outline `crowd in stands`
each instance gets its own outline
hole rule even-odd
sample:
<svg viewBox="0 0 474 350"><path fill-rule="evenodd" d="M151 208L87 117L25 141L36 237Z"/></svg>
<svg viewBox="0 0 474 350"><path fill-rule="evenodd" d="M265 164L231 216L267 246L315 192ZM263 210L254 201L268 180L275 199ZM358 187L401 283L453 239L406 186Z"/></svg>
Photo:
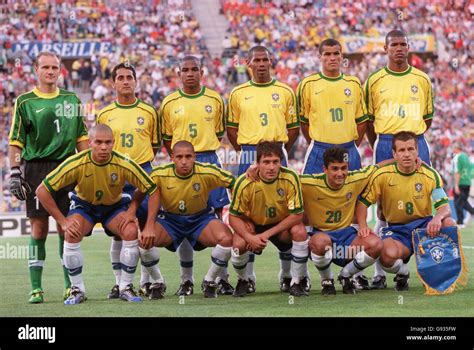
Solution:
<svg viewBox="0 0 474 350"><path fill-rule="evenodd" d="M229 28L223 43L225 54L221 57L210 57L198 22L194 16L190 0L179 0L135 2L120 0L110 3L99 1L69 1L50 3L45 1L0 5L0 135L0 170L2 174L0 186L0 211L19 210L21 204L11 199L8 189L8 136L15 97L35 86L33 62L26 52L12 52L14 43L90 40L110 41L112 51L104 56L95 55L86 59L77 59L62 67L60 82L61 86L78 92L86 106L85 113L89 126L93 123L99 110L114 100L110 77L111 69L115 64L128 60L136 67L139 82L138 97L158 108L162 99L180 85L175 71L179 58L187 54L195 54L203 59L205 72L203 83L227 97L233 87L250 79L245 64L246 51L256 43L269 47L275 58L274 73L277 78L295 88L301 79L319 69L318 43L329 36L337 39L342 35L362 35L372 37L383 37L390 29L399 28L410 34L425 33L435 35L437 46L435 53L415 54L410 56L410 63L431 76L435 93L435 116L432 127L427 133L432 154L433 165L449 180L453 145L460 142L468 149L474 146L474 65L472 53L474 49L474 34L472 30L474 7L467 1L420 0L415 3L403 0L323 1L290 0L254 1L220 0L221 12L228 20ZM387 64L383 52L372 53L345 56L343 72L357 76L363 82L372 71ZM290 155L290 165L299 170L302 166L307 144L301 136L297 141ZM371 150L365 142L360 149L365 165L371 161ZM225 140L223 146L224 159L236 159L230 146ZM155 161L164 162L167 156L161 152Z"/></svg>

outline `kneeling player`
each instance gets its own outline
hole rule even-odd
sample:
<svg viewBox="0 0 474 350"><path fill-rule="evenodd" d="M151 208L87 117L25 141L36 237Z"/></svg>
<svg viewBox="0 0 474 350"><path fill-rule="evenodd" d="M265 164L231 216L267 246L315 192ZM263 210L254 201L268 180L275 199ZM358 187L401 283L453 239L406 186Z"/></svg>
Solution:
<svg viewBox="0 0 474 350"><path fill-rule="evenodd" d="M195 250L199 250L205 247L214 247L211 254L212 263L202 283L202 290L206 298L217 298L217 286L215 279L227 265L231 255L232 241L232 234L228 228L207 206L208 194L214 189L220 187L231 188L235 180L231 173L211 164L195 162L196 155L192 144L186 141L179 141L172 147L172 163L155 168L150 175L159 189L160 201L149 201L148 219L145 228L142 232L140 239L145 249L152 246L165 247L173 251L177 249L184 239L187 239ZM160 203L162 209L157 216ZM164 295L165 288L161 291Z"/></svg>
<svg viewBox="0 0 474 350"><path fill-rule="evenodd" d="M292 296L307 296L308 292L303 288L300 282L304 277L304 269L308 256L308 243L306 231L302 222L303 216L303 207L300 182L298 176L294 171L282 166L283 152L279 143L269 142L262 142L257 147L257 163L260 181L256 182L246 178L245 174L239 177L234 188L230 210L229 223L235 232L234 236L232 261L238 275L238 282L233 296L242 297L248 293L249 280L246 271L246 267L249 257L249 251L260 254L269 240L277 247L281 254L291 257L291 271L288 276L281 276L281 291L289 291ZM289 287L284 288L283 283Z"/></svg>
<svg viewBox="0 0 474 350"><path fill-rule="evenodd" d="M414 133L403 131L394 135L393 139L392 150L395 162L380 168L373 174L357 205L356 213L361 233L368 234L373 232L367 225L367 208L378 201L382 204L382 212L388 222L388 226L382 230L383 247L380 260L383 269L388 272L396 274L394 279L396 283L395 287L396 291L408 290L409 269L406 264L413 253L412 244L412 237L413 231L419 228L426 228L428 233L432 237L438 234L441 227L454 226L454 221L450 216L450 211L446 194L443 189L440 175L432 168L424 163L418 170L417 168L418 148L417 137ZM432 204L437 211L433 218L432 214Z"/></svg>
<svg viewBox="0 0 474 350"><path fill-rule="evenodd" d="M378 166L369 166L356 171L349 171L348 151L340 147L331 147L323 153L324 168L324 174L302 175L301 180L305 210L309 223L314 229L309 243L312 259L321 276L322 295L336 295L333 274L330 266L332 262L343 268L340 273L339 278L345 294L355 294L355 288L351 277L374 263L379 256L382 246L382 242L376 235L358 232L355 226L351 225L354 215L357 198L367 184L372 173L376 170Z"/></svg>
<svg viewBox="0 0 474 350"><path fill-rule="evenodd" d="M121 299L133 302L142 301L135 293L132 283L138 260L139 249L138 244L138 230L135 221L135 213L140 201L148 194L156 197L156 187L148 176L135 162L112 150L114 142L112 131L108 126L98 125L91 129L89 133L91 149L86 150L68 158L53 171L49 174L36 191L38 198L46 210L52 215L65 231L64 260L72 284L70 297L64 301L66 305L78 304L85 301L85 286L82 278L83 256L80 245L82 238L91 232L95 224L101 222L107 229L123 239L123 247L120 257L122 272L119 286ZM51 194L70 184L77 184L71 199L71 206L67 218L61 213ZM122 197L122 189L126 181L137 187L141 193L137 193L132 203L128 209L129 200Z"/></svg>

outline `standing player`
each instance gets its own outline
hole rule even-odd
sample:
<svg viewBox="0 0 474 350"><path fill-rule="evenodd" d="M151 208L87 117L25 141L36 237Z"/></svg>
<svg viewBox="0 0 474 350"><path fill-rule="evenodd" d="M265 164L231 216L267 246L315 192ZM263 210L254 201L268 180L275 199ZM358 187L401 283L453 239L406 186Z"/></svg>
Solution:
<svg viewBox="0 0 474 350"><path fill-rule="evenodd" d="M304 289L302 281L305 276L305 268L308 256L308 242L306 230L303 224L303 203L300 183L297 173L280 165L283 159L283 152L280 144L276 142L264 142L257 145L257 163L259 176L261 181L254 181L247 179L245 173L238 178L233 191L233 197L230 209L229 223L235 232L233 246L233 251L237 253L231 258L238 275L238 282L234 293L235 297L243 297L248 293L249 281L246 266L249 258L248 250L260 255L269 240L277 247L280 252L291 252L291 277L289 281L282 279L280 283L280 289L295 296L308 296L308 291ZM284 287L285 282L289 284L289 288Z"/></svg>
<svg viewBox="0 0 474 350"><path fill-rule="evenodd" d="M152 169L152 162L158 150L160 143L160 126L156 111L154 107L136 98L135 91L137 84L136 72L134 67L128 63L120 63L113 68L111 77L117 96L117 100L100 111L97 118L97 124L106 124L113 130L115 142L114 149L135 161L149 174ZM153 279L160 279L160 273L157 262L159 256L157 248L148 251L140 250L141 260L141 276L139 294L149 296L151 283L149 279L148 268L153 271ZM122 243L120 237L113 236L110 249L110 257L116 282L108 296L109 300L119 298L119 284L121 271L120 258ZM143 200L137 214L142 228L146 220L147 206L147 200ZM128 183L123 190L131 196L135 190L134 186ZM145 268L144 264L150 265Z"/></svg>
<svg viewBox="0 0 474 350"><path fill-rule="evenodd" d="M149 208L146 226L141 235L141 242L146 249L152 246L165 247L173 251L177 249L184 239L188 239L192 247L198 251L206 247L214 247L211 254L211 266L203 280L201 287L206 298L217 298L217 285L215 281L222 269L226 267L231 256L232 240L232 234L226 225L208 208L207 201L210 193L213 189L221 187L231 188L235 181L231 173L223 170L215 165L204 163L195 162L196 156L192 144L187 141L179 141L174 144L172 151L172 163L155 168L151 174L151 177L159 189L159 200L149 202ZM161 293L162 297L166 289L164 285ZM157 217L160 204L161 209Z"/></svg>
<svg viewBox="0 0 474 350"><path fill-rule="evenodd" d="M290 87L278 81L271 76L272 57L268 49L263 46L255 46L249 50L247 61L252 73L252 79L248 82L234 88L230 95L228 104L227 131L228 138L236 151L240 151L239 175L243 174L251 164L255 162L256 145L263 141L278 142L284 147L284 153L290 150L299 133L299 124L296 113L296 96ZM280 279L290 277L291 252L280 253L281 274ZM250 277L249 286L249 292L255 291L255 274L253 268L255 256L252 252L249 258L247 270ZM287 166L286 154L281 165ZM309 278L305 283L309 284Z"/></svg>
<svg viewBox="0 0 474 350"><path fill-rule="evenodd" d="M333 275L330 265L333 262L343 268L338 278L343 287L343 294L355 294L355 288L351 276L363 270L374 263L379 256L382 248L382 242L376 235L358 232L356 224L352 226L357 198L365 188L371 176L378 166L368 166L359 170L349 171L348 151L340 147L332 147L325 150L323 155L324 167L324 174L302 175L301 180L305 211L313 231L309 244L313 261L321 276L322 295L336 294Z"/></svg>
<svg viewBox="0 0 474 350"><path fill-rule="evenodd" d="M43 303L42 277L43 265L46 257L45 244L49 228L48 221L49 214L38 201L30 188L36 189L46 175L54 169L65 159L75 153L76 149L81 151L87 148L87 132L81 112L81 102L75 94L58 88L57 83L60 72L60 58L53 52L41 52L37 57L34 65L35 73L38 78L38 86L30 92L21 95L16 99L12 124L9 136L9 158L11 170L10 190L13 195L20 200L26 200L27 213L31 227L30 252L35 251L37 256L31 256L29 260L29 270L32 288L29 303ZM64 272L64 298L69 297L70 287L70 281L62 259L63 255L64 232L58 224L59 242L59 250ZM55 193L54 197L61 211L65 216L69 207L68 192L74 187L69 187ZM25 160L24 179L20 169L21 159Z"/></svg>
<svg viewBox="0 0 474 350"><path fill-rule="evenodd" d="M426 227L428 234L432 237L439 233L440 227L454 226L455 223L450 216L450 210L447 196L443 189L441 177L435 170L424 163L420 169L416 170L416 160L418 156L418 139L415 133L403 131L394 135L392 148L395 162L385 166L375 171L357 205L356 214L361 234L371 234L372 230L367 226L367 207L380 201L382 208L382 212L388 222L388 227L382 229L383 248L380 258L381 264L385 271L396 274L394 281L396 282L395 289L399 291L408 289L409 270L406 264L413 253L412 242L413 230ZM432 216L432 206L436 209L436 216Z"/></svg>
<svg viewBox="0 0 474 350"><path fill-rule="evenodd" d="M434 112L432 86L428 75L408 64L408 54L409 48L408 39L405 33L399 30L393 30L386 35L384 48L388 58L388 65L371 74L365 84L365 95L367 108L369 116L369 121L367 132L368 139L374 150L374 164L392 157L392 143L393 135L401 131L409 131L416 134L420 159L430 165L430 159L429 148L425 139L424 134L431 124ZM372 288L379 289L386 288L385 274L378 261L375 265L375 273ZM380 233L380 228L386 226L386 222L380 215L380 208L375 229L376 234Z"/></svg>
<svg viewBox="0 0 474 350"><path fill-rule="evenodd" d="M303 134L310 145L305 156L304 174L314 174L323 172L323 154L325 150L333 146L340 146L348 151L349 170L357 170L361 168L361 160L356 145L359 145L364 135L368 118L364 101L362 87L358 78L341 73L342 51L340 43L333 39L327 39L321 42L319 49L322 67L322 72L311 75L300 82L297 93L298 101L298 112Z"/></svg>
<svg viewBox="0 0 474 350"><path fill-rule="evenodd" d="M132 283L139 255L137 226L134 219L139 202L144 199L145 193L151 195L155 193L151 199L157 201L159 196L152 181L138 164L121 154L112 150L114 141L112 130L108 126L98 125L89 132L91 149L70 157L49 174L36 191L37 196L44 207L56 220L65 232L64 259L72 283L71 294L64 303L68 305L79 304L86 300L84 283L82 278L83 256L80 245L82 238L91 232L96 223L101 223L109 230L123 239L123 247L120 258L122 271L119 286L121 299L132 302L142 301L134 292ZM71 206L66 218L60 211L52 195L60 189L77 183L74 193L71 198ZM127 211L128 201L122 194L122 190L126 181L137 187L141 193L134 196L134 200Z"/></svg>
<svg viewBox="0 0 474 350"><path fill-rule="evenodd" d="M201 85L201 79L203 75L203 71L200 60L194 56L186 56L180 61L178 74L183 87L169 95L163 100L160 110L160 117L162 125L164 143L169 154L176 143L183 140L190 142L194 147L196 154L196 158L198 162L214 164L221 168L221 163L216 153L224 134L225 128L224 114L225 108L222 97L215 91ZM193 276L192 272L193 258L193 249L186 238L178 249L178 253L180 257L181 275L181 285L176 295L189 295L193 293ZM225 188L217 188L211 192L208 202L209 207L214 208L219 217L222 217L222 208L230 202ZM233 288L228 282L227 271L224 269L222 278L218 277L219 292L223 294L233 294Z"/></svg>
<svg viewBox="0 0 474 350"><path fill-rule="evenodd" d="M458 143L454 146L455 156L453 160L454 191L454 202L457 218L457 223L462 229L464 226L464 209L472 216L474 216L474 209L468 201L472 177L471 173L473 165L472 165L468 155L462 151L462 144Z"/></svg>

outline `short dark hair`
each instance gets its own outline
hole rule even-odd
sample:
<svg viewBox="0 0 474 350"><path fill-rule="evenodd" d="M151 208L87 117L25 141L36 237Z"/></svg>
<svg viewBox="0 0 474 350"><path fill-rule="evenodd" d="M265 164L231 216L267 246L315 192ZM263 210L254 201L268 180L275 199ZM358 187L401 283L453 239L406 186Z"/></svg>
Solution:
<svg viewBox="0 0 474 350"><path fill-rule="evenodd" d="M405 32L401 30L397 29L391 31L386 35L385 40L385 45L388 45L389 39L392 38L407 38L407 36Z"/></svg>
<svg viewBox="0 0 474 350"><path fill-rule="evenodd" d="M172 152L173 154L177 148L190 148L194 154L194 151L195 153L194 147L190 142L185 140L182 140L177 142L173 145Z"/></svg>
<svg viewBox="0 0 474 350"><path fill-rule="evenodd" d="M199 67L200 70L202 68L202 64L201 60L197 57L192 55L188 55L179 60L178 67L180 71L181 69L181 68L184 63L185 62L190 61L194 61Z"/></svg>
<svg viewBox="0 0 474 350"><path fill-rule="evenodd" d="M347 163L349 155L347 150L341 147L334 146L336 147L331 147L325 150L323 154L323 162L325 167L328 168L330 163Z"/></svg>
<svg viewBox="0 0 474 350"><path fill-rule="evenodd" d="M35 67L39 67L39 59L43 56L45 56L56 57L61 64L61 59L60 55L56 54L55 52L49 51L41 51L36 57L34 61L34 65Z"/></svg>
<svg viewBox="0 0 474 350"><path fill-rule="evenodd" d="M415 146L418 150L417 136L415 133L408 131L402 131L400 132L399 132L393 136L392 145L392 150L395 151L396 151L396 145L395 147L396 141L407 141L413 139L415 142Z"/></svg>
<svg viewBox="0 0 474 350"><path fill-rule="evenodd" d="M339 47L342 52L342 47L339 41L335 40L336 39L328 38L330 39L326 39L321 42L318 49L320 55L321 54L323 53L323 47L326 46L339 46Z"/></svg>
<svg viewBox="0 0 474 350"><path fill-rule="evenodd" d="M122 62L114 67L111 74L112 80L114 82L117 76L117 71L120 69L126 69L131 71L135 81L137 80L135 67L131 64L128 62Z"/></svg>
<svg viewBox="0 0 474 350"><path fill-rule="evenodd" d="M279 157L282 162L283 159L283 155L282 144L278 142L273 142L266 141L259 143L256 148L257 158L257 162L259 162L261 158L261 157L275 155Z"/></svg>
<svg viewBox="0 0 474 350"><path fill-rule="evenodd" d="M269 49L262 45L255 45L257 46L253 46L248 52L248 57L247 57L249 61L252 59L255 52L267 52L270 57L272 56L270 51L269 50Z"/></svg>

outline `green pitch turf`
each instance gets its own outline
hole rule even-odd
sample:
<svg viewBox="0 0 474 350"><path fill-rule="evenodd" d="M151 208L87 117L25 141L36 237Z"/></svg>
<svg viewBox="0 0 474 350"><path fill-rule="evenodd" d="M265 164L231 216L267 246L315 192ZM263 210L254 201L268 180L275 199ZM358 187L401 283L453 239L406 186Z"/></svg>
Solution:
<svg viewBox="0 0 474 350"><path fill-rule="evenodd" d="M235 298L231 296L220 296L216 299L204 299L200 290L200 283L210 263L210 249L195 254L195 295L185 298L173 296L179 285L179 265L177 256L164 249L160 249L161 258L160 265L167 282L168 289L165 299L152 301L145 300L137 305L118 300L110 301L105 298L114 283L109 256L110 239L102 234L96 234L84 240L82 246L85 257L84 276L88 299L84 304L69 306L63 305L62 296L63 289L62 272L57 251L57 236L51 235L47 242L47 257L43 277L43 287L45 291L45 304L31 305L27 303L30 287L26 260L8 259L0 259L0 317L19 316L23 317L54 316L70 317L85 316L142 316L146 317L221 316L229 317L238 316L305 316L309 317L330 316L431 316L435 317L450 316L474 316L474 223L462 231L462 242L469 271L470 280L467 287L450 295L430 297L424 295L424 288L416 276L413 258L410 263L411 278L409 292L397 292L393 290L393 275L388 275L388 289L380 291L367 291L359 292L355 295L343 295L338 284L336 297L321 297L320 292L319 276L313 264L309 264L313 287L310 296L305 298L293 298L279 292L278 274L279 264L276 250L271 244L256 261L257 293L243 298ZM28 237L19 238L0 238L0 245L27 245ZM235 284L236 276L230 266L231 283ZM333 265L333 270L336 276L340 268ZM374 269L369 268L366 274L371 277ZM139 285L137 275L135 285Z"/></svg>

